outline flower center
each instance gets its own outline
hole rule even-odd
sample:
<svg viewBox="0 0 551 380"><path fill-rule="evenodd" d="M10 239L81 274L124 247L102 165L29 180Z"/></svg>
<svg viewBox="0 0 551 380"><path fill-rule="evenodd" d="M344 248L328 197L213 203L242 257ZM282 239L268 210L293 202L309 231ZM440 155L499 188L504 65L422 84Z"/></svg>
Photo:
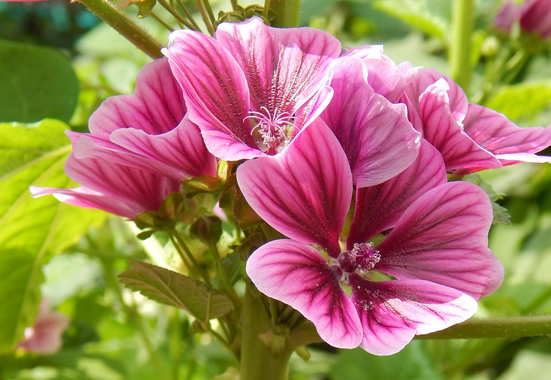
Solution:
<svg viewBox="0 0 551 380"><path fill-rule="evenodd" d="M279 113L277 107L273 115L270 112L265 106L261 106L261 112L255 111L250 111L248 116L243 119L256 119L256 124L251 131L251 132L257 144L262 151L273 154L281 150L289 141L290 132L292 132L293 125L291 121L292 117L288 112Z"/></svg>
<svg viewBox="0 0 551 380"><path fill-rule="evenodd" d="M357 270L364 273L372 270L379 261L380 261L381 257L378 250L374 248L374 244L372 242L368 243L355 243L352 250L343 252L339 255L338 260L339 266L344 272L351 273Z"/></svg>

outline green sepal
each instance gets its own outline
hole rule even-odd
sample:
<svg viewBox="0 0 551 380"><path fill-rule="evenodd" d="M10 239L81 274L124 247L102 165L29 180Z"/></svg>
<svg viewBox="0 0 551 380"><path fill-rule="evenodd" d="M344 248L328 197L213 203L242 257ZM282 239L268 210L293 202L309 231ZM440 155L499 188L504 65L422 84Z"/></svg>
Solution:
<svg viewBox="0 0 551 380"><path fill-rule="evenodd" d="M206 175L199 176L183 182L182 185L183 189L186 194L186 197L192 197L198 193L213 192L221 191L226 185L227 180L231 173L233 166L233 162L229 162L220 160L217 169L217 176L216 178Z"/></svg>
<svg viewBox="0 0 551 380"><path fill-rule="evenodd" d="M209 246L215 244L219 241L222 234L222 223L220 219L216 216L212 215L202 215L194 221L190 227L190 232L191 236L196 238L200 240L205 244Z"/></svg>
<svg viewBox="0 0 551 380"><path fill-rule="evenodd" d="M311 355L310 353L305 346L300 346L295 349L295 353L302 359L306 362L310 360Z"/></svg>
<svg viewBox="0 0 551 380"><path fill-rule="evenodd" d="M286 343L286 339L290 332L290 328L286 325L280 324L274 327L270 330L264 333L259 335L259 337L270 349L274 356L278 356L282 354L285 348Z"/></svg>

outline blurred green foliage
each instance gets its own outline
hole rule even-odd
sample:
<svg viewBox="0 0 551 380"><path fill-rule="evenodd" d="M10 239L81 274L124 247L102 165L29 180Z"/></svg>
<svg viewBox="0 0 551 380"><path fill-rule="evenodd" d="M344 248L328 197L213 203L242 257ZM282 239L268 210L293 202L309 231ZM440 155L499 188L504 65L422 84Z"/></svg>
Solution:
<svg viewBox="0 0 551 380"><path fill-rule="evenodd" d="M210 379L225 372L228 366L237 366L233 358L214 340L194 333L193 318L185 312L149 300L120 286L115 276L130 268L130 259L152 261L176 268L182 265L167 237L160 233L145 241L137 240L130 224L116 217L106 220L104 214L67 206L50 197L31 201L28 185L72 186L61 171L70 144L63 134L63 129L86 131L89 116L107 96L132 93L137 72L149 58L77 4L58 2L34 4L0 3L0 38L27 44L0 41L0 56L22 54L20 71L41 77L9 74L4 68L10 61L0 58L0 81L20 80L25 93L17 98L6 92L8 86L0 86L0 121L26 123L54 117L69 124L48 120L31 125L0 124L0 276L3 285L0 291L0 379L78 379L89 380ZM312 355L307 363L294 354L291 360L291 380L420 379L462 379L541 380L549 378L551 358L551 339L545 338L513 340L415 341L400 353L390 357L374 357L358 349L338 352L324 344L308 348ZM481 301L478 317L551 314L551 166L524 164L482 173L479 177L505 198L494 200L511 214L512 225L498 224L492 228L489 245L505 266L506 280L497 292ZM450 0L302 0L301 24L326 29L348 46L383 43L387 55L394 59L447 72L446 50L450 41ZM503 113L523 127L551 123L551 59L549 45L545 44L505 83L500 78L483 103ZM11 350L26 328L32 324L42 294L59 311L71 317L71 324L64 336L64 346L56 355L38 356ZM492 29L491 23L501 1L478 0L472 56L473 81L471 99L481 92L494 58L491 46L503 50L514 43ZM169 31L150 17L138 21L162 42L167 41ZM198 240L189 242L191 249L208 255L198 255L208 270L216 270L207 247ZM53 104L60 97L44 93L40 85L67 95L63 103ZM62 49L71 60L72 70L61 54L29 43ZM227 255L224 263L233 273L243 269ZM221 9L229 10L229 1L212 1L215 14ZM152 9L175 28L179 27L158 6ZM231 242L235 232L225 227L221 241ZM29 153L16 161L12 147ZM13 112L24 108L19 105L29 104L28 114ZM49 77L41 71L56 71L56 76ZM234 379L231 369L222 378ZM194 1L184 2L195 12ZM135 15L138 8L130 7L130 14ZM239 1L245 6L255 1ZM73 77L78 78L78 94Z"/></svg>

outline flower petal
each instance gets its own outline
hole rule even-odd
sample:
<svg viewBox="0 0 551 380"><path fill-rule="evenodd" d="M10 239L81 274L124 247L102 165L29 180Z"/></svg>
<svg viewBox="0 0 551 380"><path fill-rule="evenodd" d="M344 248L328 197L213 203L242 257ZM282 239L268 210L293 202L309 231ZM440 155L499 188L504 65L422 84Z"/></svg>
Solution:
<svg viewBox="0 0 551 380"><path fill-rule="evenodd" d="M90 131L94 134L107 136L117 129L130 127L141 130L149 134L160 134L171 130L179 124L186 113L186 109L181 88L170 70L168 59L162 58L146 64L139 73L136 82L136 88L133 95L122 95L110 97L105 101L101 105L92 115L89 122Z"/></svg>
<svg viewBox="0 0 551 380"><path fill-rule="evenodd" d="M227 50L212 38L201 33L187 30L179 30L171 33L169 48L162 51L168 57L173 72L183 89L190 120L199 126L203 134L207 147L213 155L225 160L232 161L259 156L263 154L258 148L251 134L251 124L249 119L245 120L250 110L249 90L245 76L239 65Z"/></svg>
<svg viewBox="0 0 551 380"><path fill-rule="evenodd" d="M157 211L162 202L169 193L179 191L179 182L148 171L140 170L127 166L117 164L110 161L91 158L78 159L72 152L65 163L64 170L68 177L87 188L130 204L138 204L145 210L152 210Z"/></svg>
<svg viewBox="0 0 551 380"><path fill-rule="evenodd" d="M61 202L71 205L84 208L99 209L117 215L133 219L139 214L148 210L135 203L127 201L123 201L100 193L95 192L83 187L68 189L57 188L39 187L31 186L30 191L33 198L35 198L47 195L52 195Z"/></svg>
<svg viewBox="0 0 551 380"><path fill-rule="evenodd" d="M446 164L446 169L449 171L460 169L462 172L467 171L472 172L485 169L502 167L499 161L492 154L475 143L463 130L461 126L451 113L447 91L449 88L446 82L441 79L433 85L429 86L425 92L421 95L419 103L419 114L423 124L423 129L424 137L434 146L440 151Z"/></svg>
<svg viewBox="0 0 551 380"><path fill-rule="evenodd" d="M321 338L332 346L340 348L353 348L358 346L361 340L361 328L357 313L352 303L344 291L340 288L338 276L317 251L308 245L291 240L283 239L269 242L256 250L247 261L246 270L248 275L259 290L269 296L290 305L314 323Z"/></svg>
<svg viewBox="0 0 551 380"><path fill-rule="evenodd" d="M239 166L237 170L237 181L248 203L272 227L289 237L305 243L318 244L335 257L340 253L338 239L349 208L352 194L352 178L346 157L337 139L323 121L317 119L315 123L303 130L283 152L274 157L262 157L248 161Z"/></svg>
<svg viewBox="0 0 551 380"><path fill-rule="evenodd" d="M271 115L285 113L293 116L302 105L318 95L321 88L329 84L333 62L339 55L342 49L339 41L328 33L312 28L275 28L266 26L261 18L255 17L241 23L221 23L216 32L216 38L232 55L239 64L247 79L251 95L251 108L257 111L263 106L267 108ZM303 127L295 121L295 126L299 129Z"/></svg>
<svg viewBox="0 0 551 380"><path fill-rule="evenodd" d="M403 72L408 70L404 67L412 68L409 62L403 62L401 67L397 66L391 59L383 54L383 47L380 45L373 45L352 49L342 56L344 57L355 57L361 60L369 72L367 81L376 93L381 95L393 103L397 102L403 93L408 83L404 77ZM341 62L340 58L337 65Z"/></svg>
<svg viewBox="0 0 551 380"><path fill-rule="evenodd" d="M116 164L133 167L137 169L141 169L161 174L174 179L180 181L185 179L184 173L180 170L155 159L151 159L132 152L110 141L106 136L89 134L80 134L77 137L75 132L68 133L73 143L73 151L75 158L80 159L87 158L108 161Z"/></svg>
<svg viewBox="0 0 551 380"><path fill-rule="evenodd" d="M432 85L442 79L447 83L447 94L449 101L449 106L451 113L455 120L461 122L467 113L468 103L467 97L461 88L450 78L440 73L435 68L419 69L410 80L409 85L406 89L406 92L415 109L418 109L421 95Z"/></svg>
<svg viewBox="0 0 551 380"><path fill-rule="evenodd" d="M189 120L187 115L178 126L171 131L158 135L149 135L143 131L132 128L120 129L113 132L109 138L112 142L133 152L157 161L162 162L170 166L178 169L187 176L194 177L201 175L205 175L216 176L216 159L207 150L200 132L199 128Z"/></svg>
<svg viewBox="0 0 551 380"><path fill-rule="evenodd" d="M350 230L350 234L348 238L348 249L352 249L353 244L363 242L377 234L395 226L398 220L406 209L418 198L432 188L448 182L443 159L439 152L423 138L418 158L404 171L395 177L377 186L357 189L356 194L356 201L354 217Z"/></svg>
<svg viewBox="0 0 551 380"><path fill-rule="evenodd" d="M351 298L354 303L359 314L363 329L363 339L360 345L367 352L377 355L391 355L401 350L417 334L425 334L444 329L454 324L464 321L472 316L477 310L477 302L472 298L454 289L426 281L418 280L370 282L363 279L354 273L350 278L353 294Z"/></svg>
<svg viewBox="0 0 551 380"><path fill-rule="evenodd" d="M486 193L478 186L465 182L454 182L442 185L430 190L418 199L407 209L390 234L377 248L381 255L381 261L377 264L376 269L401 279L416 278L427 280L457 289L477 299L494 291L503 281L503 268L501 264L488 248L488 234L493 218L492 206Z"/></svg>
<svg viewBox="0 0 551 380"><path fill-rule="evenodd" d="M331 85L335 92L333 98L321 117L333 131L339 140L348 158L354 179L358 187L375 186L399 174L413 162L417 156L419 147L420 133L414 130L407 118L406 108L403 104L397 105L391 103L381 95L376 94L366 80L366 71L360 60L352 57L339 59L339 63L336 67Z"/></svg>
<svg viewBox="0 0 551 380"><path fill-rule="evenodd" d="M470 104L467 115L464 120L464 128L466 133L478 144L498 157L503 165L509 165L513 163L524 161L529 162L549 162L550 158L543 157L539 158L533 154L551 146L551 125L545 128L539 127L523 128L519 127L510 121L502 114L487 108L474 104Z"/></svg>

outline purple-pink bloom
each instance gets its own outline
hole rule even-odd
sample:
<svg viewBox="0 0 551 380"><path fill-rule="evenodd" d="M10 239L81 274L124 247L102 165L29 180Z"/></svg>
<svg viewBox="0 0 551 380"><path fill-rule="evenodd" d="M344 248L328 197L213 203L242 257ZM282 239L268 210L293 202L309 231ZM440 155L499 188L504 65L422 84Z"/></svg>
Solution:
<svg viewBox="0 0 551 380"><path fill-rule="evenodd" d="M310 28L298 28L280 29L266 26L260 18L254 17L242 23L223 23L218 26L214 39L196 31L182 30L171 33L169 47L162 52L169 58L174 74L183 88L190 120L199 126L207 147L212 154L221 159L232 161L276 154L285 148L298 133L309 125L323 110L331 98L330 80L334 61L341 53L341 44L336 38L322 31Z"/></svg>
<svg viewBox="0 0 551 380"><path fill-rule="evenodd" d="M18 343L18 347L23 348L27 351L43 355L52 354L58 351L62 345L62 335L69 325L69 318L62 314L51 311L47 301L43 299L39 307L39 314L33 326L25 329L25 339Z"/></svg>
<svg viewBox="0 0 551 380"><path fill-rule="evenodd" d="M518 12L514 0L506 0L501 6L498 11L493 21L493 25L497 28L505 31L510 33L512 28L513 23L516 21Z"/></svg>
<svg viewBox="0 0 551 380"><path fill-rule="evenodd" d="M541 36L542 39L546 40L551 38L551 0L527 0L519 6L518 10L520 25L522 30L528 33L536 33Z"/></svg>
<svg viewBox="0 0 551 380"><path fill-rule="evenodd" d="M433 69L418 70L411 80L402 97L402 101L408 105L408 114L415 128L422 132L424 137L441 152L445 162L447 171L461 175L522 162L551 163L551 157L535 155L537 153L551 145L551 126L545 127L520 128L510 121L502 114L481 106L469 103L466 96L459 86L449 78Z"/></svg>
<svg viewBox="0 0 551 380"><path fill-rule="evenodd" d="M34 197L52 194L63 202L81 207L96 208L133 219L137 214L147 211L156 211L168 194L179 191L180 181L201 175L216 176L216 159L207 151L198 127L189 120L181 89L172 74L167 59L163 58L145 65L137 77L135 94L116 96L107 99L90 118L89 125L91 133L67 132L73 146L73 151L66 162L64 169L68 177L83 186L75 189L31 188Z"/></svg>
<svg viewBox="0 0 551 380"><path fill-rule="evenodd" d="M291 146L277 156L256 158L240 165L237 171L237 181L248 203L271 226L291 239L272 240L252 253L247 262L247 274L260 291L295 308L314 324L322 339L335 347L346 348L360 347L373 354L386 355L399 351L417 334L423 334L442 329L471 317L477 309L477 299L494 291L501 283L503 276L502 266L489 249L487 236L492 220L492 208L487 195L477 186L464 182L446 183L446 172L439 152L426 142L422 142L418 157L412 165L391 180L372 187L357 189L354 219L344 248L340 242L343 225L348 214L353 191L353 176L346 153L330 128L318 120L299 135ZM375 235L393 228L377 247L370 240ZM372 281L376 272L392 276L397 280ZM349 289L350 297L342 287Z"/></svg>

